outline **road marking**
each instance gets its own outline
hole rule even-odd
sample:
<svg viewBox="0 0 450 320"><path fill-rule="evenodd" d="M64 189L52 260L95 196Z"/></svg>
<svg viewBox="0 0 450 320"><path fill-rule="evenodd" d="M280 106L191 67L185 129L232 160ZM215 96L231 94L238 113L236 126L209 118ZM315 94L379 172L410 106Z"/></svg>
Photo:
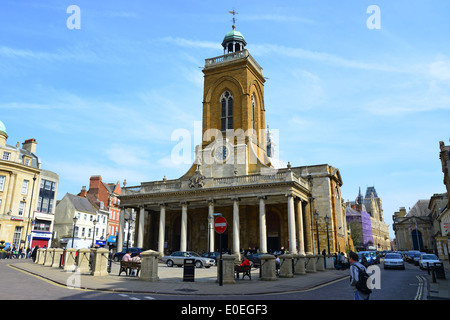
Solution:
<svg viewBox="0 0 450 320"><path fill-rule="evenodd" d="M422 300L422 298L424 282L421 276L416 276L416 277L419 281L419 283L417 293L414 299L415 300Z"/></svg>

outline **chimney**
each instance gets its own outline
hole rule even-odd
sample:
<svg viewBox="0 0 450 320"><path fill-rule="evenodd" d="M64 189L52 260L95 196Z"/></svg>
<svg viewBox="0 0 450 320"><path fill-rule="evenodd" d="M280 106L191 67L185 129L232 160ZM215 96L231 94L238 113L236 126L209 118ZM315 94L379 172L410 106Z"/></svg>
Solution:
<svg viewBox="0 0 450 320"><path fill-rule="evenodd" d="M81 197L86 197L87 193L86 188L86 186L83 186L81 191L79 195Z"/></svg>
<svg viewBox="0 0 450 320"><path fill-rule="evenodd" d="M90 176L90 184L89 189L99 189L102 182L102 177L100 175Z"/></svg>
<svg viewBox="0 0 450 320"><path fill-rule="evenodd" d="M37 143L35 139L27 139L23 144L22 148L32 153L36 153L36 147Z"/></svg>

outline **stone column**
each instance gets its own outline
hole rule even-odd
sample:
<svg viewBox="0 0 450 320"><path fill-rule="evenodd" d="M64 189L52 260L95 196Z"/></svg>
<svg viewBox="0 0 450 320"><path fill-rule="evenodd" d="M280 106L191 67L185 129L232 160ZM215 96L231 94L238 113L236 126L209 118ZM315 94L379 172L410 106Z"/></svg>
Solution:
<svg viewBox="0 0 450 320"><path fill-rule="evenodd" d="M124 238L123 240L124 232L124 228L126 209L124 208L122 208L120 212L119 228L117 237L116 242L117 248L117 252L121 252L123 250L123 246Z"/></svg>
<svg viewBox="0 0 450 320"><path fill-rule="evenodd" d="M76 259L76 255L77 249L73 248L70 248L65 250L64 260L64 270L67 271L72 271L76 269L76 263L75 265Z"/></svg>
<svg viewBox="0 0 450 320"><path fill-rule="evenodd" d="M107 270L108 264L108 256L109 252L108 250L104 248L99 248L101 249L93 249L93 253L94 253L92 265L92 270L91 274L94 276L107 276L108 274Z"/></svg>
<svg viewBox="0 0 450 320"><path fill-rule="evenodd" d="M280 259L280 272L279 276L281 277L288 278L292 278L293 276L293 255L291 254L284 254L279 257Z"/></svg>
<svg viewBox="0 0 450 320"><path fill-rule="evenodd" d="M186 202L182 202L182 206L181 225L180 244L180 251L187 251L187 207L188 203Z"/></svg>
<svg viewBox="0 0 450 320"><path fill-rule="evenodd" d="M166 205L163 203L161 203L160 206L160 216L159 225L158 244L158 252L162 255L160 256L164 256L164 248L165 224L165 213ZM141 256L142 258L142 253Z"/></svg>
<svg viewBox="0 0 450 320"><path fill-rule="evenodd" d="M208 199L208 227L209 247L209 252L214 252L215 245L214 228L214 200L210 199L209 201Z"/></svg>
<svg viewBox="0 0 450 320"><path fill-rule="evenodd" d="M240 259L240 231L239 210L239 203L240 199L238 198L233 198L233 249L233 253L238 256L237 257L239 261Z"/></svg>
<svg viewBox="0 0 450 320"><path fill-rule="evenodd" d="M289 252L292 254L297 254L296 243L295 213L294 204L294 198L292 193L290 193L286 195L288 199L288 224L289 246Z"/></svg>
<svg viewBox="0 0 450 320"><path fill-rule="evenodd" d="M137 238L137 242L136 246L140 248L144 247L143 246L144 238L145 217L145 210L144 206L142 206L140 207L139 216L139 223L137 233L138 231Z"/></svg>
<svg viewBox="0 0 450 320"><path fill-rule="evenodd" d="M304 236L303 226L303 222L302 201L299 199L297 203L297 220L298 234L297 239L298 237L299 246L298 253L304 255L305 255Z"/></svg>
<svg viewBox="0 0 450 320"><path fill-rule="evenodd" d="M89 269L90 251L92 250L85 248L78 250L77 260L77 271L80 273L89 273Z"/></svg>
<svg viewBox="0 0 450 320"><path fill-rule="evenodd" d="M306 255L313 254L312 232L312 227L313 229L312 222L312 213L313 207L312 209L314 199L311 195L309 205L309 212L305 214L305 229L304 227L305 234L305 238L304 236L305 241L305 245Z"/></svg>
<svg viewBox="0 0 450 320"><path fill-rule="evenodd" d="M141 264L140 277L139 275L140 280L155 282L159 280L158 273L158 261L159 257L161 257L160 253L152 250L148 250L141 253Z"/></svg>
<svg viewBox="0 0 450 320"><path fill-rule="evenodd" d="M266 196L260 196L258 197L259 201L259 215L260 235L260 252L263 253L267 253L267 241L266 224L265 203Z"/></svg>

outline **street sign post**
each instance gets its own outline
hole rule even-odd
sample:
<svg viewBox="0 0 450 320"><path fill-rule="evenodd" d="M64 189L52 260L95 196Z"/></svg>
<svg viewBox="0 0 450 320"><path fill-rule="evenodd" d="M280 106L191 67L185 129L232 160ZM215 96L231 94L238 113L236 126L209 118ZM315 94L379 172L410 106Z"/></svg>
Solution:
<svg viewBox="0 0 450 320"><path fill-rule="evenodd" d="M227 227L227 222L225 218L221 216L220 216L215 220L214 224L214 228L215 230L219 235L219 251L220 255L219 262L219 271L220 269L219 276L219 286L223 286L223 268L222 247L222 234L226 231Z"/></svg>

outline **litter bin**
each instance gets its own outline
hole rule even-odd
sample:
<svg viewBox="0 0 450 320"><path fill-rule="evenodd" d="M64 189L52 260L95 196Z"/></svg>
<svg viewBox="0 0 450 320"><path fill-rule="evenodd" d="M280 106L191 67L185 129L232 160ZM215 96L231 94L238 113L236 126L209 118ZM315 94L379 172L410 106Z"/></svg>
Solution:
<svg viewBox="0 0 450 320"><path fill-rule="evenodd" d="M190 282L194 282L195 260L196 259L186 259L184 260L183 273L183 281Z"/></svg>
<svg viewBox="0 0 450 320"><path fill-rule="evenodd" d="M434 265L435 275L436 273L436 278L441 279L445 279L445 272L444 268L443 263L435 263Z"/></svg>

